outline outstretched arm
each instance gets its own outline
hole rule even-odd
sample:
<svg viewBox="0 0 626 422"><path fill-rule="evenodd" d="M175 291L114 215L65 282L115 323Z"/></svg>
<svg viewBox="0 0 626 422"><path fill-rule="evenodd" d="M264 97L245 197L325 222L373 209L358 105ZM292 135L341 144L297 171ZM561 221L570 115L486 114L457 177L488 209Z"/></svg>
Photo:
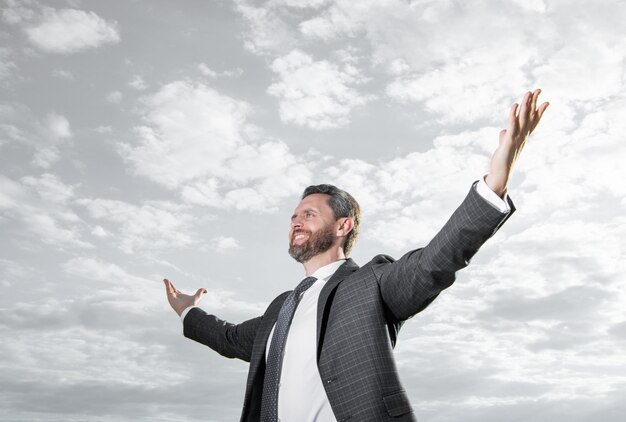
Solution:
<svg viewBox="0 0 626 422"><path fill-rule="evenodd" d="M209 315L199 308L193 308L185 317L183 323L185 336L209 347L225 357L236 358L249 362L251 357L252 349L257 330L263 317L255 318L236 325L222 320L213 315ZM187 295L178 290L169 279L164 279L168 301L176 313L180 316L185 309L197 306L203 295L207 293L206 289L200 287L194 295Z"/></svg>
<svg viewBox="0 0 626 422"><path fill-rule="evenodd" d="M402 321L421 311L436 298L439 293L454 282L457 271L468 265L470 260L488 238L492 236L510 215L514 208L508 214L504 214L487 203L476 191L473 187L463 203L459 207L440 231L425 248L409 252L398 261L380 259L380 263L373 265L374 272L378 279L383 299L391 313L397 321ZM536 127L549 103L544 103L537 108L537 100L541 90L536 90L532 95L529 91L524 97L520 108L516 103L511 108L508 127L500 132L499 145L491 158L490 171L484 181L499 197L504 198L512 169L530 134Z"/></svg>
<svg viewBox="0 0 626 422"><path fill-rule="evenodd" d="M527 92L524 96L520 106L516 103L512 105L510 112L508 126L500 132L499 139L499 145L492 156L490 166L490 170L485 180L487 184L498 196L503 197L507 190L508 184L512 169L520 154L529 136L538 124L549 103L545 102L537 108L537 101L541 90L537 89L533 93Z"/></svg>

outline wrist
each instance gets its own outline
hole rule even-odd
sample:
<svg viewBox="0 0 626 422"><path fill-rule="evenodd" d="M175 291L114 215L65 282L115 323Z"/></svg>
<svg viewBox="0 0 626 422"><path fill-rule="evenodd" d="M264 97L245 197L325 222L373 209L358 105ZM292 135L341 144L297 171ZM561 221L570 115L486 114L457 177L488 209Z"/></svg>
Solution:
<svg viewBox="0 0 626 422"><path fill-rule="evenodd" d="M485 176L485 182L490 189L497 195L502 199L506 193L508 181L504 177L500 177L494 176L491 172Z"/></svg>

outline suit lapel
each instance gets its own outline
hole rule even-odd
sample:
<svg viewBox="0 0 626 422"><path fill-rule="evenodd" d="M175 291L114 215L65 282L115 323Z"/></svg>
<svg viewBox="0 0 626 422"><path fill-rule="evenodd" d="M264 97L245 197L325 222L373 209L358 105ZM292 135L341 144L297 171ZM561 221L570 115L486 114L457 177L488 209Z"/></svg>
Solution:
<svg viewBox="0 0 626 422"><path fill-rule="evenodd" d="M358 269L360 267L350 258L348 258L345 263L340 266L333 275L326 283L322 289L319 296L317 306L317 358L319 359L321 348L321 344L320 340L322 333L322 329L325 325L327 315L326 311L329 299L341 281Z"/></svg>

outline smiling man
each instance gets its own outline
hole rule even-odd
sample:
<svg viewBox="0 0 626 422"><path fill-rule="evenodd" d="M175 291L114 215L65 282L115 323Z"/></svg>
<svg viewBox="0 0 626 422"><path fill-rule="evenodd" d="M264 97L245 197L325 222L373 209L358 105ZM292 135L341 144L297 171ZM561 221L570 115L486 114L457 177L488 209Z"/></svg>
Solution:
<svg viewBox="0 0 626 422"><path fill-rule="evenodd" d="M488 175L473 184L467 196L436 236L424 247L410 251L397 261L386 255L378 255L362 267L347 257L357 238L360 224L360 206L351 195L335 186L323 184L306 188L292 217L289 235L289 254L304 266L306 277L292 291L281 294L271 303L263 315L236 325L228 323L196 307L206 290L200 289L193 295L182 294L168 279L164 280L170 305L182 317L185 336L204 344L226 357L238 358L250 363L241 421L283 422L386 421L416 421L415 415L396 371L393 352L399 330L406 320L424 309L446 288L454 282L456 271L464 268L482 245L512 214L514 207L506 192L512 169L530 134L538 124L548 104L536 105L540 90L526 93L521 103L512 105L507 129L500 131L499 145L493 154Z"/></svg>

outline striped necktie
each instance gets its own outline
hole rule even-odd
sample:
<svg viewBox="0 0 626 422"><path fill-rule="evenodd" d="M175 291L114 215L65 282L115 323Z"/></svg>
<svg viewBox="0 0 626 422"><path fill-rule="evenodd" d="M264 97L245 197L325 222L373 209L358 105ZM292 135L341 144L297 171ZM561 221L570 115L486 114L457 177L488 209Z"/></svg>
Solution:
<svg viewBox="0 0 626 422"><path fill-rule="evenodd" d="M307 277L289 294L283 303L277 319L267 359L262 396L261 413L261 422L277 422L278 398L279 386L284 349L287 336L292 319L303 292L307 290L316 281L316 277Z"/></svg>

